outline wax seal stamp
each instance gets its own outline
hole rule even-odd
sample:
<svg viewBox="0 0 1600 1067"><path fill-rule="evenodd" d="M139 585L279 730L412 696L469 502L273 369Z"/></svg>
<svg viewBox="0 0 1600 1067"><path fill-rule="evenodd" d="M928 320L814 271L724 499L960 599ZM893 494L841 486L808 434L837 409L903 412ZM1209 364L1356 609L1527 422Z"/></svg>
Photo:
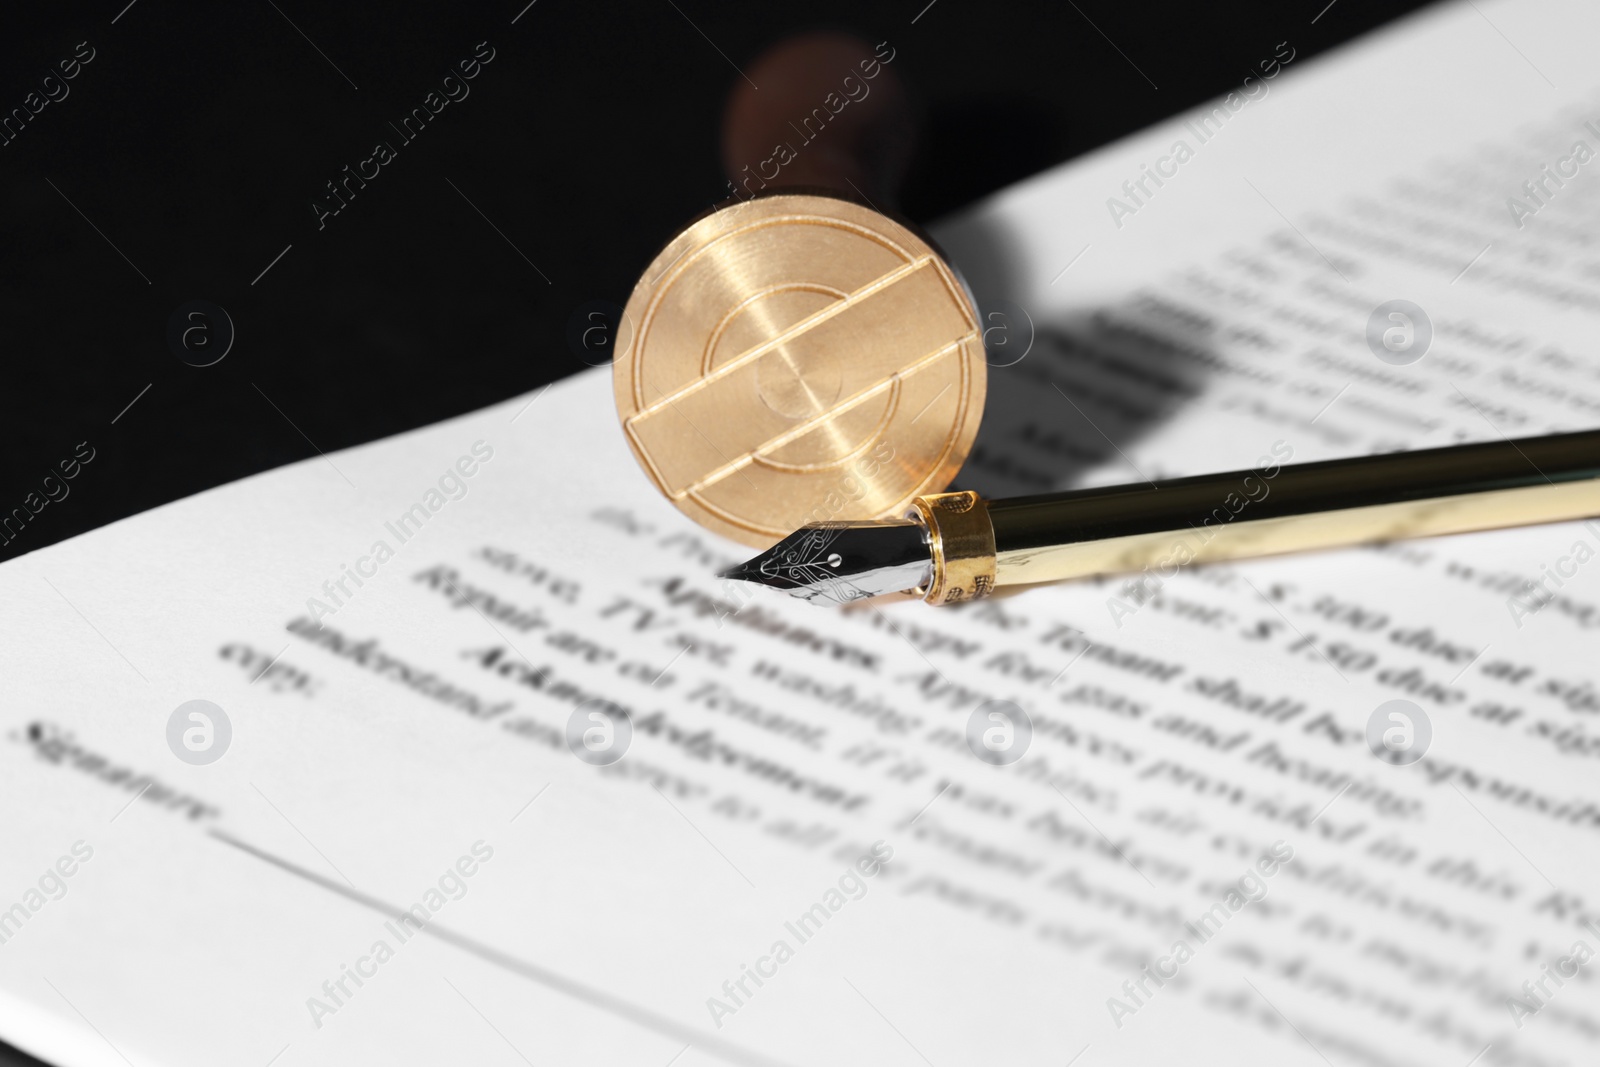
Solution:
<svg viewBox="0 0 1600 1067"><path fill-rule="evenodd" d="M782 193L731 204L692 223L654 259L633 291L624 316L635 328L614 361L615 396L629 446L659 490L695 521L744 543L766 547L805 522L902 516L917 496L942 491L963 464L981 419L987 379L983 337L972 296L942 257L911 229L865 206L824 194Z"/></svg>

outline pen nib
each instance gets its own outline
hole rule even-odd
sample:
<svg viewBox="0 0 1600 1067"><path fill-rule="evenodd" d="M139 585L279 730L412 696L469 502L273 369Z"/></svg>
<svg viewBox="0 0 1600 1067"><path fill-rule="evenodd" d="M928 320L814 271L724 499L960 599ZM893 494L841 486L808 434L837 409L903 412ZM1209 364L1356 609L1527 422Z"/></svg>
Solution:
<svg viewBox="0 0 1600 1067"><path fill-rule="evenodd" d="M740 580L784 591L797 598L841 603L914 588L928 579L931 566L929 549L921 526L908 520L875 522L818 524L802 527L766 551L721 573L718 577Z"/></svg>

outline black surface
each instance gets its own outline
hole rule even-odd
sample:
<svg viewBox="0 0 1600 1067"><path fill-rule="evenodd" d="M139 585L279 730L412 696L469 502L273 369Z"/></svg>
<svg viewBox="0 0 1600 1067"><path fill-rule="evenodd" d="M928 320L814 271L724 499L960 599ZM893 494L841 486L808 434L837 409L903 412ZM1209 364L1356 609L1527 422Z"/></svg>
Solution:
<svg viewBox="0 0 1600 1067"><path fill-rule="evenodd" d="M228 4L116 0L49 5L48 15L8 12L0 44L0 114L18 105L83 40L96 56L0 153L4 387L0 392L0 516L43 496L43 478L85 440L96 458L0 552L2 559L262 469L412 428L482 406L584 368L565 340L573 309L594 298L623 303L638 270L677 227L723 195L715 145L722 99L741 66L771 41L800 30L831 26L890 43L926 118L922 150L902 202L906 214L926 222L1006 184L1230 88L1285 39L1305 58L1419 5L1349 0L1301 2L979 5L966 0L770 5L651 0L619 5L540 0L511 25L524 3L322 5L254 0ZM397 120L484 39L496 52L461 102L451 104L321 231L310 205L346 163L354 167ZM195 298L224 306L238 333L228 357L206 369L180 363L166 343L169 316ZM294 245L256 285L250 283L289 244ZM514 248L459 195L469 196Z"/></svg>
<svg viewBox="0 0 1600 1067"><path fill-rule="evenodd" d="M1298 63L1421 4L1367 0L1255 0L1219 5L1169 2L993 4L958 0L784 4L649 0L618 4L573 2L314 4L305 0L109 1L11 7L0 31L0 118L86 40L96 55L0 152L0 357L0 517L44 497L45 478L84 441L95 455L0 551L0 560L247 474L460 414L584 369L565 339L573 310L596 298L623 303L638 271L678 226L725 195L716 148L722 101L740 66L777 38L802 30L838 27L890 45L926 120L921 149L901 207L926 222L1000 187L1230 89L1287 40ZM485 39L496 57L351 203L320 230L311 204L347 163L354 167L397 121ZM168 318L191 299L225 307L238 332L230 354L214 367L185 365L167 346Z"/></svg>

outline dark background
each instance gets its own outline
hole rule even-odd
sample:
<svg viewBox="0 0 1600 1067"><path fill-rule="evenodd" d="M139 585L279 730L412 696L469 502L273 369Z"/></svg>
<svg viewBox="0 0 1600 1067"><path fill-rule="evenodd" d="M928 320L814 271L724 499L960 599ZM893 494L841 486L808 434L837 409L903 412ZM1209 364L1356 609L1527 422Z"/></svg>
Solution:
<svg viewBox="0 0 1600 1067"><path fill-rule="evenodd" d="M1297 50L1297 63L1421 5L1415 2L1268 0L1214 4L1088 0L1001 4L957 0L784 4L673 0L340 4L277 0L51 3L47 15L7 13L0 31L0 116L6 115L85 40L96 58L0 152L0 354L0 517L11 513L83 441L96 458L0 552L4 559L231 479L464 413L583 369L566 336L575 308L597 298L623 304L638 272L678 227L726 195L716 151L722 102L743 67L779 37L820 27L846 30L896 49L893 69L912 87L923 130L901 210L926 223L1003 186L1232 88L1284 39ZM182 303L199 298L225 307L238 334L226 359L203 369L184 364L167 345L168 320ZM496 56L412 144L402 145L386 124L408 112L483 40ZM382 139L399 155L321 230L310 203Z"/></svg>

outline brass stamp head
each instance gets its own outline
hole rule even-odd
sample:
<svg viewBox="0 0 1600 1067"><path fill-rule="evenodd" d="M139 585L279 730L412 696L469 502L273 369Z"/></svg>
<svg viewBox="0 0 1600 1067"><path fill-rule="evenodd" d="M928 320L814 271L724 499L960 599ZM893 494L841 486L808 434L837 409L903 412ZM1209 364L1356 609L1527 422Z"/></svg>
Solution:
<svg viewBox="0 0 1600 1067"><path fill-rule="evenodd" d="M940 255L910 229L865 206L826 195L783 193L732 204L692 223L657 256L637 283L624 314L630 329L614 362L614 389L625 435L639 463L666 497L700 524L746 544L766 547L805 523L901 517L917 496L943 491L966 459L982 415L987 371L978 316L970 294Z"/></svg>

